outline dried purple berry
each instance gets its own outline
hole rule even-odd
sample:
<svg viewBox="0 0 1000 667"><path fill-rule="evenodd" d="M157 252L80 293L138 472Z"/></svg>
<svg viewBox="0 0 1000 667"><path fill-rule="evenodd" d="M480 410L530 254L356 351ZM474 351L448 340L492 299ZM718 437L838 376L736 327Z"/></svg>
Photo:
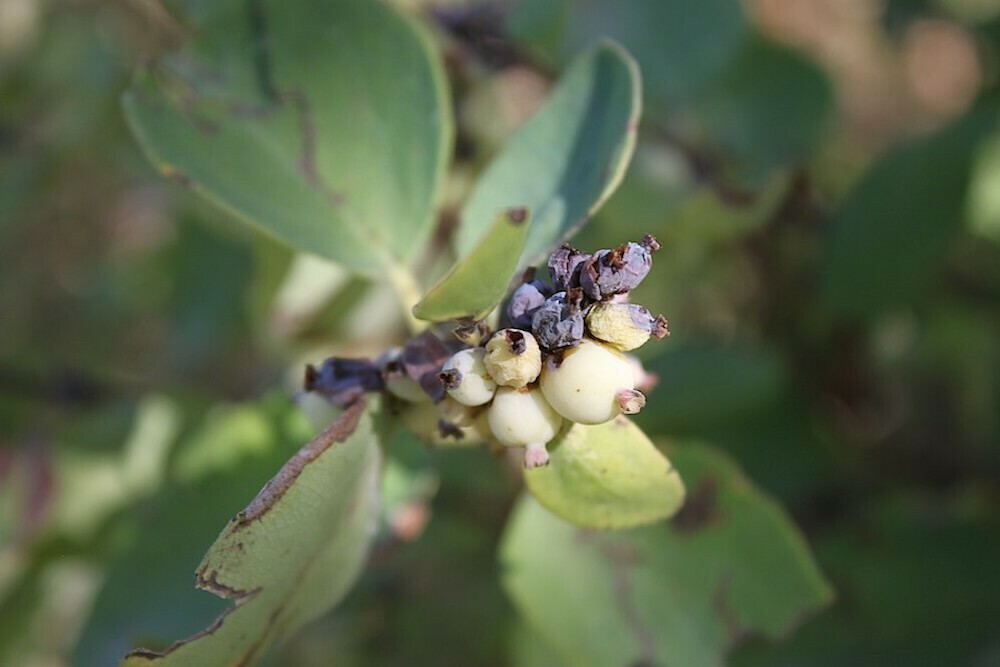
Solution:
<svg viewBox="0 0 1000 667"><path fill-rule="evenodd" d="M544 303L550 292L549 287L537 279L522 284L516 289L507 305L506 314L512 328L530 330L533 315Z"/></svg>
<svg viewBox="0 0 1000 667"><path fill-rule="evenodd" d="M642 244L630 243L618 247L613 250L600 250L582 265L580 273L580 284L586 296L594 300L601 300L617 294L624 294L638 286L648 273L651 267L652 259L651 253L660 246L652 236L647 235Z"/></svg>
<svg viewBox="0 0 1000 667"><path fill-rule="evenodd" d="M584 316L581 309L581 292L577 289L569 292L559 292L550 297L535 314L532 320L532 330L541 346L552 350L578 344L584 335Z"/></svg>
<svg viewBox="0 0 1000 667"><path fill-rule="evenodd" d="M564 291L579 286L580 269L584 262L590 259L591 255L580 251L568 244L564 245L549 256L548 267L556 291Z"/></svg>
<svg viewBox="0 0 1000 667"><path fill-rule="evenodd" d="M400 362L407 375L418 383L423 390L436 402L445 396L445 388L438 375L444 363L452 356L452 352L433 333L425 331L420 335L409 340L405 345L400 358Z"/></svg>
<svg viewBox="0 0 1000 667"><path fill-rule="evenodd" d="M360 398L364 393L384 390L384 384L380 369L372 361L365 359L351 359L329 358L323 362L318 369L311 364L306 366L304 385L305 390L323 396L336 405L345 406Z"/></svg>

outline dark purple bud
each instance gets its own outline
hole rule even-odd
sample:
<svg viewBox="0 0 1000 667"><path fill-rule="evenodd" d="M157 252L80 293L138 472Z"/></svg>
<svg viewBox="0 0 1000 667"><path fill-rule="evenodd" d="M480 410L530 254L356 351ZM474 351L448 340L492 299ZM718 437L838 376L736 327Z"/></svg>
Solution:
<svg viewBox="0 0 1000 667"><path fill-rule="evenodd" d="M418 336L410 339L405 345L400 360L402 366L410 377L418 382L423 390L435 401L441 400L445 394L445 389L439 374L445 362L452 356L452 352L432 332L426 331Z"/></svg>
<svg viewBox="0 0 1000 667"><path fill-rule="evenodd" d="M564 291L579 285L580 271L582 264L589 259L592 255L580 251L565 243L561 248L550 255L548 263L549 271L556 291Z"/></svg>
<svg viewBox="0 0 1000 667"><path fill-rule="evenodd" d="M550 297L545 303L535 314L532 321L532 330L540 345L551 350L576 345L581 341L584 333L584 315L580 306L580 295L579 290L571 290L569 294L565 292L559 292Z"/></svg>
<svg viewBox="0 0 1000 667"><path fill-rule="evenodd" d="M318 369L312 365L306 365L304 385L305 390L323 396L336 405L347 406L355 401L367 392L376 392L384 389L384 384L380 369L374 362L366 359L350 359L330 358L323 362Z"/></svg>
<svg viewBox="0 0 1000 667"><path fill-rule="evenodd" d="M611 250L600 250L581 267L580 283L586 296L595 300L601 300L619 294L624 294L638 286L648 273L651 267L652 257L652 248L659 245L650 237L651 244L628 243Z"/></svg>
<svg viewBox="0 0 1000 667"><path fill-rule="evenodd" d="M506 310L506 314L511 327L526 330L530 330L533 314L544 304L550 290L543 282L536 280L532 280L522 284L515 290L508 303Z"/></svg>

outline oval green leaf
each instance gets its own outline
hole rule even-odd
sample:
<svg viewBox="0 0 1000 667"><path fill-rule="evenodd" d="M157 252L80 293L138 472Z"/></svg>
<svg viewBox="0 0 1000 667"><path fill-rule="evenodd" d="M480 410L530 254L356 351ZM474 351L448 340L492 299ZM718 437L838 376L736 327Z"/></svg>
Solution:
<svg viewBox="0 0 1000 667"><path fill-rule="evenodd" d="M749 483L732 461L709 447L691 444L672 452L672 457L691 490L685 506L672 521L627 531L589 531L560 520L527 496L517 505L500 546L504 587L527 622L566 664L581 667L605 667L609 665L682 665L686 667L713 667L726 663L725 654L745 638L758 635L773 639L782 637L831 600L832 592L813 561L805 541L778 506Z"/></svg>
<svg viewBox="0 0 1000 667"><path fill-rule="evenodd" d="M561 433L550 445L550 462L548 466L527 470L524 477L527 488L542 505L558 516L579 526L598 529L620 529L646 524L669 517L679 510L685 497L683 482L674 467L633 422L623 415L607 423L593 426L576 424Z"/></svg>
<svg viewBox="0 0 1000 667"><path fill-rule="evenodd" d="M226 5L225 16L215 16L186 49L140 72L123 102L128 122L147 155L163 174L201 193L244 220L296 248L323 256L356 270L373 272L388 261L405 262L418 253L433 225L433 204L451 151L452 129L441 62L421 27L385 3L362 0L291 3L260 1Z"/></svg>
<svg viewBox="0 0 1000 667"><path fill-rule="evenodd" d="M129 654L122 663L124 667L212 665L252 665L274 644L287 638L304 624L328 610L345 595L364 565L378 516L378 484L381 458L371 415L360 402L345 412L335 423L296 453L245 509L237 514L212 545L196 572L196 586L235 603L203 631L186 640L176 642L161 653L140 649Z"/></svg>
<svg viewBox="0 0 1000 667"><path fill-rule="evenodd" d="M633 153L641 106L640 78L638 69L631 57L619 45L607 42L581 55L569 68L545 105L515 133L499 156L494 159L476 185L461 213L457 244L460 255L465 255L481 242L498 211L514 206L527 206L533 212L533 220L519 267L535 262L573 233L596 211L618 186Z"/></svg>
<svg viewBox="0 0 1000 667"><path fill-rule="evenodd" d="M503 298L515 272L530 229L530 212L525 208L513 208L502 212L477 245L452 268L425 296L412 310L416 318L436 322L462 319L479 320L489 314Z"/></svg>

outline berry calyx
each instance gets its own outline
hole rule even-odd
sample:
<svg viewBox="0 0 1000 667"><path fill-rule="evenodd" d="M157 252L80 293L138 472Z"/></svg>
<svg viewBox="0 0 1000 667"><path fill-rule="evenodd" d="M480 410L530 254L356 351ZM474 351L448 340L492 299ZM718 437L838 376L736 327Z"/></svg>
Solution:
<svg viewBox="0 0 1000 667"><path fill-rule="evenodd" d="M525 467L534 467L547 464L548 455L544 444L553 439L560 429L563 419L548 403L538 388L528 388L516 389L508 387L499 387L488 412L488 423L495 439L502 444L509 447L525 447Z"/></svg>

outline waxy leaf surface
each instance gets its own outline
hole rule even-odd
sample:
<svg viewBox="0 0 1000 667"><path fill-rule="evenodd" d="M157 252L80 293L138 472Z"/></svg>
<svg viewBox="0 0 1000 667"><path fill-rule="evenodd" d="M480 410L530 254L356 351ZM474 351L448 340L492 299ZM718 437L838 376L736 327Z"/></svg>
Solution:
<svg viewBox="0 0 1000 667"><path fill-rule="evenodd" d="M284 2L262 0L244 3L227 3L202 18L196 38L181 51L139 72L123 103L129 124L151 161L168 177L199 192L237 216L298 249L324 256L351 268L372 273L384 266L408 261L420 250L433 224L433 205L449 154L453 134L441 64L422 28L386 3L369 0Z"/></svg>
<svg viewBox="0 0 1000 667"><path fill-rule="evenodd" d="M629 528L666 518L674 514L682 505L685 495L684 484L674 467L637 426L628 417L620 416L608 423L597 425L576 424L563 432L550 444L550 465L525 471L525 482L528 489L542 505L558 516L579 526L598 529Z"/></svg>
<svg viewBox="0 0 1000 667"><path fill-rule="evenodd" d="M570 66L543 107L517 131L481 177L461 212L457 243L460 256L476 247L499 211L515 206L526 206L532 211L533 221L519 266L524 266L538 261L576 231L616 189L633 154L641 104L640 79L638 69L631 57L618 45L608 41L578 57Z"/></svg>
<svg viewBox="0 0 1000 667"><path fill-rule="evenodd" d="M209 628L160 652L136 650L123 661L123 667L155 666L159 667L194 666L217 667L254 664L271 647L338 603L362 570L377 523L380 456L371 415L360 402L347 410L335 423L294 455L253 501L233 518L209 550L196 572L196 586L234 602Z"/></svg>
<svg viewBox="0 0 1000 667"><path fill-rule="evenodd" d="M581 529L556 517L527 495L516 506L501 546L504 586L520 613L565 664L581 667L624 667L641 664L669 667L713 667L725 663L725 653L750 634L778 639L831 600L831 591L813 561L805 543L781 509L746 480L732 462L711 448L689 444L672 452L672 458L689 488L687 503L672 521L627 531L604 532Z"/></svg>
<svg viewBox="0 0 1000 667"><path fill-rule="evenodd" d="M479 320L488 315L503 298L515 272L530 229L530 212L523 208L514 208L501 212L478 244L453 267L426 295L414 308L414 314L417 318L436 322L462 319Z"/></svg>

